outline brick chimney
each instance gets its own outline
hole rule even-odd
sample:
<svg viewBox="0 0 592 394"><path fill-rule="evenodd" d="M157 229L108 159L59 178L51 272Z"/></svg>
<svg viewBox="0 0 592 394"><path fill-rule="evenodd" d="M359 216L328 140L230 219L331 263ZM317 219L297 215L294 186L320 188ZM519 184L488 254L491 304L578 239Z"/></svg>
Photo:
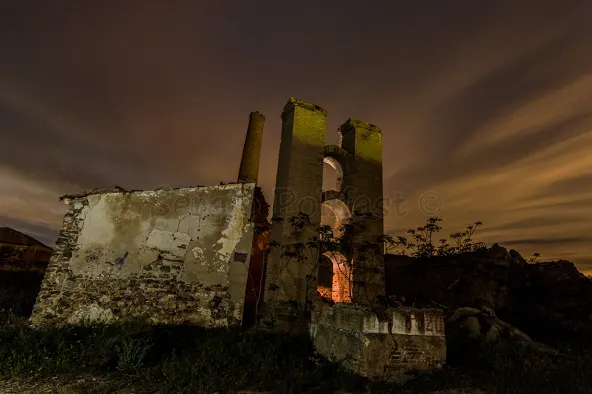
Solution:
<svg viewBox="0 0 592 394"><path fill-rule="evenodd" d="M257 183L261 150L263 130L265 121L265 116L257 111L250 113L249 122L243 150L238 177L238 182L251 183Z"/></svg>

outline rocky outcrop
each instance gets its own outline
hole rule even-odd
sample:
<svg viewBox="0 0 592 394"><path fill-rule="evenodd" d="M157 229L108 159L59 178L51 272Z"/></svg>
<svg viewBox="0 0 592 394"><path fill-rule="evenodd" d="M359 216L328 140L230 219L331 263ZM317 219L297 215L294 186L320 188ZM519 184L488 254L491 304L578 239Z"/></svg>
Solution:
<svg viewBox="0 0 592 394"><path fill-rule="evenodd" d="M417 259L404 256L386 255L386 293L392 297L396 295L400 299L405 299L406 303L418 306L438 305L446 309L449 317L459 307L470 307L479 310L485 307L495 310L500 319L517 327L537 339L546 343L555 344L576 338L586 341L592 339L592 281L576 269L573 263L562 261L529 264L514 250L507 250L497 244L485 250L459 255Z"/></svg>
<svg viewBox="0 0 592 394"><path fill-rule="evenodd" d="M537 341L532 340L528 335L512 325L499 319L491 308L484 307L480 310L475 308L467 307L460 307L455 310L446 322L447 351L449 356L452 360L467 359L483 345L493 345L500 342L509 342L524 345L538 351L550 354L561 355L558 351Z"/></svg>

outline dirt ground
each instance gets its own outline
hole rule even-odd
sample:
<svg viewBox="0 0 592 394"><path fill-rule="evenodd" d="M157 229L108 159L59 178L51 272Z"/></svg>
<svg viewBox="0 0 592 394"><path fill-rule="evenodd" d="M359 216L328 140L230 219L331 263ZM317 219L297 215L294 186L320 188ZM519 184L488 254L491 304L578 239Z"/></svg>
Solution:
<svg viewBox="0 0 592 394"><path fill-rule="evenodd" d="M131 386L118 382L113 378L106 376L100 377L89 375L79 375L75 376L63 376L46 379L39 379L35 380L27 379L20 379L0 380L0 394L108 394L131 394L148 393L144 390L140 391ZM424 394L485 394L485 392L478 390L446 390L442 391L434 391ZM237 394L265 394L245 391ZM160 393L156 390L147 392Z"/></svg>

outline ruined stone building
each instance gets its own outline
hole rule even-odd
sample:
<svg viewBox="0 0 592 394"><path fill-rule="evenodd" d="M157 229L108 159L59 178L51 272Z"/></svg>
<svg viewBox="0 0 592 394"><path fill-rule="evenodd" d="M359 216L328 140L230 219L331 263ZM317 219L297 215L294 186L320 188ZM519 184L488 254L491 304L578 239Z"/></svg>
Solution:
<svg viewBox="0 0 592 394"><path fill-rule="evenodd" d="M382 133L379 127L350 118L339 129L339 145L326 145L326 110L292 97L282 111L281 140L273 209L273 225L268 220L269 207L257 183L261 145L265 117L257 112L251 113L237 183L149 191L99 190L61 197L69 206L31 318L34 324L57 323L77 323L83 321L113 321L132 316L143 316L156 323L178 324L186 323L204 326L251 325L258 313L272 305L274 317L280 326L294 323L293 305L313 300L320 294L338 303L333 306L318 303L309 319L311 334L319 350L331 358L357 360L350 367L366 375L375 375L374 366L396 363L402 358L411 365L433 366L443 363L443 321L441 312L429 310L389 311L387 320L379 319L369 306L384 292L384 265L381 252L371 262L378 275L364 278L364 286L357 285L361 270L356 270L356 253L346 256L322 250L320 256L304 258L299 264L277 264L283 258L281 246L308 241L317 235L320 224L330 225L338 236L340 226L355 212L368 213L363 230L353 241L357 246L383 235ZM335 187L323 190L323 166L330 165L337 174ZM305 213L309 221L295 233L289 219ZM353 260L353 270L343 272L345 259ZM266 246L271 239L280 246L267 251ZM344 343L352 339L343 332L355 333L356 343Z"/></svg>

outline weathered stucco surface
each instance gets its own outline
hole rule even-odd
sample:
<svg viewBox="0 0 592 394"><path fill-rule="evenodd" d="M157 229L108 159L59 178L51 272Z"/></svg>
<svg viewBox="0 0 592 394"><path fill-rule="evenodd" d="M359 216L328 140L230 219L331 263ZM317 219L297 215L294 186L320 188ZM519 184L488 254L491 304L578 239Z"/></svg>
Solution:
<svg viewBox="0 0 592 394"><path fill-rule="evenodd" d="M324 356L341 364L360 375L375 378L396 379L409 370L427 370L439 368L444 364L446 357L446 345L443 312L436 309L419 309L402 307L387 310L381 319L369 309L346 303L336 303L334 307L317 302L310 326L310 333L317 351Z"/></svg>
<svg viewBox="0 0 592 394"><path fill-rule="evenodd" d="M242 318L243 305L253 234L253 225L250 221L255 183L241 183L207 187L131 192L113 191L73 197L60 234L55 251L50 261L31 319L33 324L52 323L76 323L86 320L114 321L126 317L140 316L148 318L154 323L187 323L210 326L239 324Z"/></svg>

